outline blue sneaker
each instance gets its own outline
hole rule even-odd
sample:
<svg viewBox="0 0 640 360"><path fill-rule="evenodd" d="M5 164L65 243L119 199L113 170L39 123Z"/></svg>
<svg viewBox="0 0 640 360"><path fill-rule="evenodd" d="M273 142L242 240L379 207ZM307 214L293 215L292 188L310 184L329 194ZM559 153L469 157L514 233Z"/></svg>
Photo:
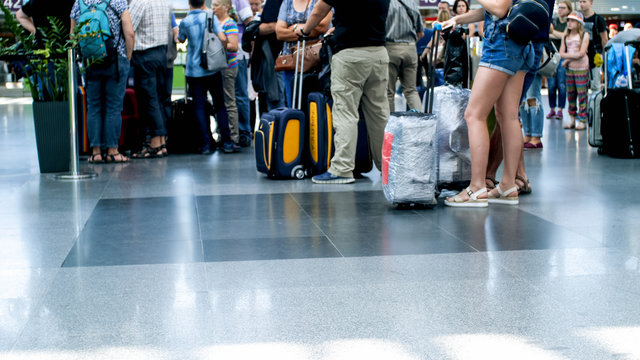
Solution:
<svg viewBox="0 0 640 360"><path fill-rule="evenodd" d="M336 176L328 172L318 175L312 177L312 182L320 184L346 184L355 182L354 178Z"/></svg>

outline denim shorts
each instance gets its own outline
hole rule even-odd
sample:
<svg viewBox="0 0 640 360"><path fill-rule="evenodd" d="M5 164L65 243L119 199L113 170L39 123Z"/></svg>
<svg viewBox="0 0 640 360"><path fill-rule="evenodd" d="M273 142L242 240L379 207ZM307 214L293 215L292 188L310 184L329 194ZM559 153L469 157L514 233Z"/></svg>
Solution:
<svg viewBox="0 0 640 360"><path fill-rule="evenodd" d="M479 66L495 69L513 76L516 72L521 71L528 72L534 65L534 52L531 43L524 45L520 45L507 37L506 30L506 23L503 19L495 22L491 22L485 30L482 54Z"/></svg>

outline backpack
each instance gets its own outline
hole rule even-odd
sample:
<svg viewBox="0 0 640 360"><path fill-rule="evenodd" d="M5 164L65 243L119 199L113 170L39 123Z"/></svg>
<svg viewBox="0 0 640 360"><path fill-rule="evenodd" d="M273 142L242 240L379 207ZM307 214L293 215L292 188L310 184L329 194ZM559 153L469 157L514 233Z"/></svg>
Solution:
<svg viewBox="0 0 640 360"><path fill-rule="evenodd" d="M200 64L203 69L216 72L226 69L228 65L225 48L222 42L214 31L213 24L213 14L211 11L207 11L207 15L204 32L202 47L201 58L200 57L201 63Z"/></svg>
<svg viewBox="0 0 640 360"><path fill-rule="evenodd" d="M508 24L506 30L509 38L516 42L523 45L534 39L537 34L543 29L548 29L550 25L549 22L549 16L550 12L548 4L545 0L518 0L513 3L507 15Z"/></svg>
<svg viewBox="0 0 640 360"><path fill-rule="evenodd" d="M104 0L97 4L91 5L87 5L85 0L78 1L80 11L79 22L81 26L78 34L79 40L79 45L83 58L93 60L97 60L106 59L115 53L115 44L113 35L109 25L109 19L106 10L110 5L110 0Z"/></svg>

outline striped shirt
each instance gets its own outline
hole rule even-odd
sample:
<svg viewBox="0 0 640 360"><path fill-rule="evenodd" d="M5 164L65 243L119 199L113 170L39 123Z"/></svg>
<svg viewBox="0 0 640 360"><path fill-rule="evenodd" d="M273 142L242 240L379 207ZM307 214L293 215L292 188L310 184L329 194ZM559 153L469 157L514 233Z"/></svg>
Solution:
<svg viewBox="0 0 640 360"><path fill-rule="evenodd" d="M170 10L166 0L132 0L130 6L130 13L133 26L135 33L135 40L134 51L140 51L145 50L164 45L168 45L167 29L170 25Z"/></svg>
<svg viewBox="0 0 640 360"><path fill-rule="evenodd" d="M417 40L417 33L424 32L421 16L417 4L416 0L390 0L389 10L386 23L386 41L400 43L415 43Z"/></svg>
<svg viewBox="0 0 640 360"><path fill-rule="evenodd" d="M222 28L226 36L233 35L238 35L239 31L238 32L238 27L235 21L231 18L227 18L226 20L222 22ZM235 52L227 52L228 68L233 68L238 66L237 53Z"/></svg>

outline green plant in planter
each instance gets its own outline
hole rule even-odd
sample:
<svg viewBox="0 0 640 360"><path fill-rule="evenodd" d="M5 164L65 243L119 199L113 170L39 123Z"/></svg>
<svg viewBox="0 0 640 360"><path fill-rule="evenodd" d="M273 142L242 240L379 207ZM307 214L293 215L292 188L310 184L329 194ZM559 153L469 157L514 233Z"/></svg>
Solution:
<svg viewBox="0 0 640 360"><path fill-rule="evenodd" d="M38 28L42 35L42 42L36 44L35 36L27 31L21 26L7 7L0 3L0 8L3 13L6 27L14 34L15 39L0 39L0 59L15 59L26 75L24 80L31 92L34 101L68 101L68 95L67 79L68 75L68 61L67 54L68 50L77 48L79 28L85 24L79 24L71 36L60 19L53 17L48 17L50 26ZM100 60L85 62L85 68L100 62Z"/></svg>

